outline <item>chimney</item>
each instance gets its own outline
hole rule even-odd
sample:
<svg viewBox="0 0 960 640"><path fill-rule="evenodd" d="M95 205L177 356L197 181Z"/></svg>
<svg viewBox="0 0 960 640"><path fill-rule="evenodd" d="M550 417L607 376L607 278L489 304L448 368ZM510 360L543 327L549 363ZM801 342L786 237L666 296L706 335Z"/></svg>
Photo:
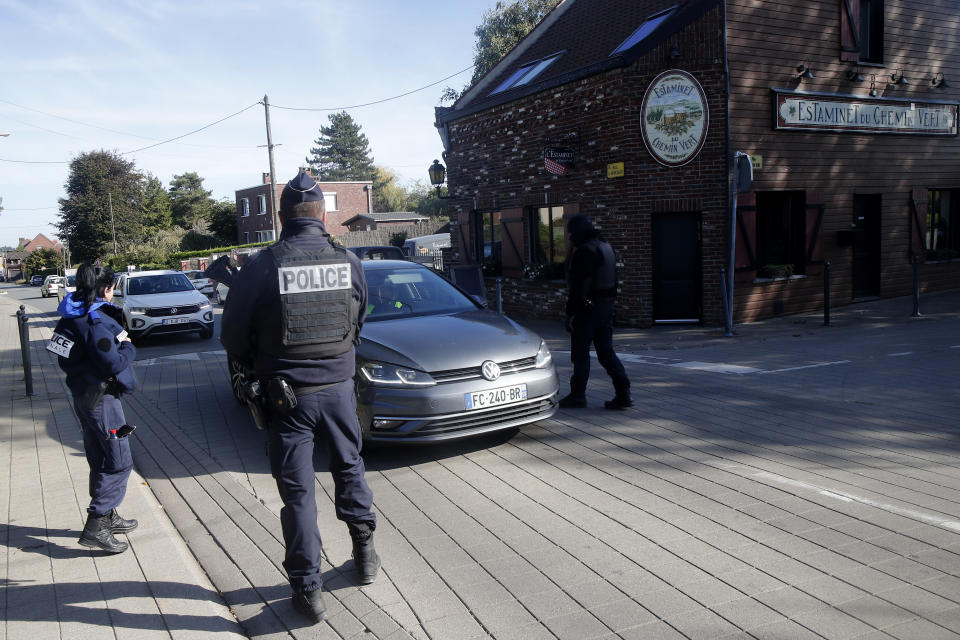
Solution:
<svg viewBox="0 0 960 640"><path fill-rule="evenodd" d="M270 184L271 180L271 174L267 172L263 172L265 173L262 173L262 184Z"/></svg>

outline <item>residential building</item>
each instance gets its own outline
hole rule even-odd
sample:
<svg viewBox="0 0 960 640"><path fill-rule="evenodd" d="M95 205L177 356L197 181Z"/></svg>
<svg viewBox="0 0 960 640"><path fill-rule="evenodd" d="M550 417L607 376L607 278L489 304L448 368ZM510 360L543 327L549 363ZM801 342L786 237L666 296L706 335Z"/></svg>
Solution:
<svg viewBox="0 0 960 640"><path fill-rule="evenodd" d="M390 228L425 223L430 217L413 212L385 212L383 213L369 213L359 214L348 219L342 223L350 231L366 231L384 228Z"/></svg>
<svg viewBox="0 0 960 640"><path fill-rule="evenodd" d="M456 261L481 265L487 274L502 276L505 310L560 318L564 300L565 220L578 212L589 215L617 253L621 283L616 322L636 326L682 321L721 325L724 319L722 272L729 272L731 231L735 239L733 318L738 322L823 307L827 283L832 304L911 294L916 259L922 292L954 287L960 283L960 153L957 126L960 48L930 45L960 37L960 13L955 2L888 0L811 0L804 2L732 0L565 0L450 108L437 108L437 126L444 145ZM734 175L742 188L750 172L733 172L739 153L753 160L752 186L735 195Z"/></svg>
<svg viewBox="0 0 960 640"><path fill-rule="evenodd" d="M236 190L238 244L243 244L273 240L273 217L270 213L270 173L263 173L261 185ZM360 214L369 214L372 210L372 181L319 182L327 206L326 223L327 231L334 235L346 232L344 221ZM280 195L287 181L277 181L276 186L276 196L274 201L279 209Z"/></svg>

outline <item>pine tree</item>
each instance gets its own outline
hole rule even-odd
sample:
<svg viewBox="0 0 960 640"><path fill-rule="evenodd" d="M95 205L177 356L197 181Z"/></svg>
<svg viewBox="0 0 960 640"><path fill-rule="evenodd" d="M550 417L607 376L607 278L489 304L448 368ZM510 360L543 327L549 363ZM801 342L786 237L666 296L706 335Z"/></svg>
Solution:
<svg viewBox="0 0 960 640"><path fill-rule="evenodd" d="M360 127L346 111L329 115L330 126L320 127L320 135L315 141L316 147L309 150L311 155L305 160L321 181L362 181L371 180L374 174L373 159L370 155L368 139L361 131Z"/></svg>

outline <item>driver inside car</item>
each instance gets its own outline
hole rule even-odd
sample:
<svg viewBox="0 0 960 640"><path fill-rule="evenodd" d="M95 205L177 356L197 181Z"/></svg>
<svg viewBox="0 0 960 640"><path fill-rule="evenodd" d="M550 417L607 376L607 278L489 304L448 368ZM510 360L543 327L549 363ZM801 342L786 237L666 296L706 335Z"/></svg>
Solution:
<svg viewBox="0 0 960 640"><path fill-rule="evenodd" d="M393 314L400 313L410 313L412 309L409 304L400 300L400 296L399 287L394 283L388 280L384 280L380 285L374 288L374 295L370 297L367 309L367 315L372 316Z"/></svg>

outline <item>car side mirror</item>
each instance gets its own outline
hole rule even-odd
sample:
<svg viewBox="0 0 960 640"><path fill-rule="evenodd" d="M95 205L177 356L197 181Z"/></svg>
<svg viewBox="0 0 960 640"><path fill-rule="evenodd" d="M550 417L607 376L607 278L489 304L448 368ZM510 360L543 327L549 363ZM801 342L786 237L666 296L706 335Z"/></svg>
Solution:
<svg viewBox="0 0 960 640"><path fill-rule="evenodd" d="M470 294L471 299L472 299L484 309L488 308L488 303L486 299L478 295Z"/></svg>

